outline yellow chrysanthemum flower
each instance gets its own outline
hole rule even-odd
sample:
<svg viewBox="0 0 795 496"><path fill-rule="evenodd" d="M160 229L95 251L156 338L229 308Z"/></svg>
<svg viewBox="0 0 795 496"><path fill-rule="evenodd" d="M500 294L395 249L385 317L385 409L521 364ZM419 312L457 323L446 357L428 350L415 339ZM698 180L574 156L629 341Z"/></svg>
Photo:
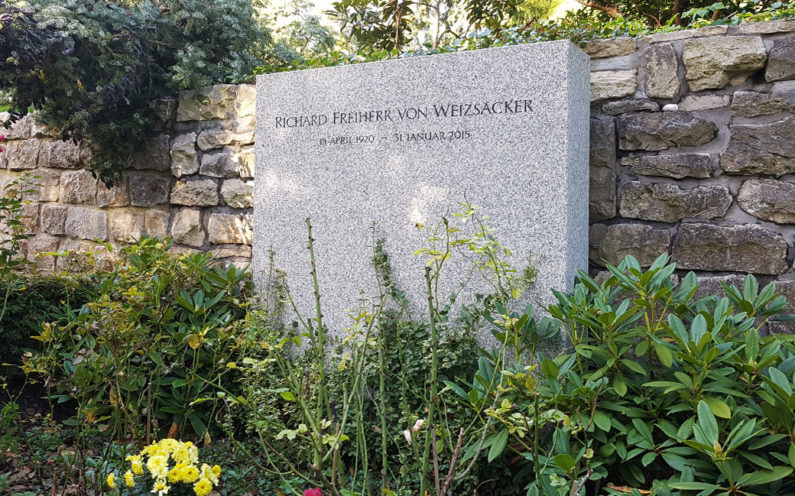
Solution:
<svg viewBox="0 0 795 496"><path fill-rule="evenodd" d="M169 482L173 484L181 481L181 477L182 473L179 469L175 467L169 471L167 475L168 481Z"/></svg>
<svg viewBox="0 0 795 496"><path fill-rule="evenodd" d="M132 472L136 475L141 475L143 472L143 468L141 459L141 455L131 455L125 459L130 462Z"/></svg>
<svg viewBox="0 0 795 496"><path fill-rule="evenodd" d="M197 496L204 496L208 495L211 491L213 486L209 480L205 478L201 478L194 486L194 491Z"/></svg>
<svg viewBox="0 0 795 496"><path fill-rule="evenodd" d="M107 484L111 489L115 489L116 488L115 477L115 473L110 472L112 473L109 473L106 480Z"/></svg>
<svg viewBox="0 0 795 496"><path fill-rule="evenodd" d="M191 483L196 481L199 477L199 471L196 467L191 465L184 468L182 472L182 481L187 483Z"/></svg>
<svg viewBox="0 0 795 496"><path fill-rule="evenodd" d="M159 479L155 481L153 486L152 493L157 493L158 496L161 496L167 494L171 487L167 485L164 479Z"/></svg>
<svg viewBox="0 0 795 496"><path fill-rule="evenodd" d="M132 472L131 471L127 471L124 475L125 483L128 488L134 488L135 486L134 477Z"/></svg>
<svg viewBox="0 0 795 496"><path fill-rule="evenodd" d="M214 465L212 468L212 472L216 477L220 477L222 469L221 468L219 465Z"/></svg>
<svg viewBox="0 0 795 496"><path fill-rule="evenodd" d="M160 479L165 479L168 473L168 459L167 455L157 455L149 458L146 465L149 471L153 478Z"/></svg>
<svg viewBox="0 0 795 496"><path fill-rule="evenodd" d="M194 445L192 445L188 447L189 457L189 463L194 464L198 463L198 448Z"/></svg>
<svg viewBox="0 0 795 496"><path fill-rule="evenodd" d="M218 483L218 478L213 472L213 470L208 464L204 463L201 467L201 476L211 481L214 485Z"/></svg>

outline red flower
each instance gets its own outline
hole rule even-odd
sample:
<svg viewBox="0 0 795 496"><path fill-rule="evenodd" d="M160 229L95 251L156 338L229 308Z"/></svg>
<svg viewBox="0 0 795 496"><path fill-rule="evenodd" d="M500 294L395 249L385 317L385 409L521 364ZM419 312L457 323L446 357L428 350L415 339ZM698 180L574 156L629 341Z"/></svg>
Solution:
<svg viewBox="0 0 795 496"><path fill-rule="evenodd" d="M321 491L318 487L313 489L305 490L303 494L303 496L323 496Z"/></svg>

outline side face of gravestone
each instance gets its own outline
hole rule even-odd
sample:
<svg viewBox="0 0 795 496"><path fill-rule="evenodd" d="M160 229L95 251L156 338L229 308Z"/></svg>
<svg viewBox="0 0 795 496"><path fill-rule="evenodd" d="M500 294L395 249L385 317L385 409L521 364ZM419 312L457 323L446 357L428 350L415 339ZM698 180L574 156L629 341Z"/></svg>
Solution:
<svg viewBox="0 0 795 496"><path fill-rule="evenodd" d="M258 76L257 83L257 125L253 265L255 276L261 282L270 269L269 252L272 247L276 267L286 271L289 288L300 312L307 318L315 315L305 219L311 217L325 324L337 335L351 323L347 310L358 307L364 293L374 303L378 295L376 275L371 262L375 238L383 238L396 285L406 292L415 313L427 308L424 273L427 257L413 254L426 245L427 232L416 225L431 226L458 211L462 202L479 206L498 240L514 253L510 261L521 269L531 255L538 274L530 300L551 303L551 288L569 290L578 269L587 269L589 93L589 58L569 41L561 41ZM454 252L441 275L439 295L446 299L471 272L471 262ZM475 275L458 301L471 301L475 293L486 291L485 282Z"/></svg>

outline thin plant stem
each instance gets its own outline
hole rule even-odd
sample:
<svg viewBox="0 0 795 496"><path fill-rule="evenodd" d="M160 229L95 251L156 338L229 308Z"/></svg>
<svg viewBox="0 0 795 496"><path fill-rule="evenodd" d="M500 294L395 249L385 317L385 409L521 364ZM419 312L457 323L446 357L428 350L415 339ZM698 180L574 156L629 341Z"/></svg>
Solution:
<svg viewBox="0 0 795 496"><path fill-rule="evenodd" d="M426 266L425 272L426 286L428 297L429 318L431 338L431 355L432 359L431 368L431 385L430 398L428 404L428 432L433 431L435 427L434 419L437 393L438 387L437 381L438 365L438 358L437 354L438 340L435 317L434 306L434 299L431 284L431 268ZM426 481L426 477L429 467L429 456L431 437L427 432L426 434L421 473L421 490L420 494L424 496Z"/></svg>
<svg viewBox="0 0 795 496"><path fill-rule="evenodd" d="M308 235L308 246L310 254L311 267L311 271L315 301L316 319L316 355L318 358L318 372L319 376L318 393L316 415L316 425L320 426L327 401L325 366L324 358L326 337L322 319L322 312L314 249L314 239L312 235L312 229L310 217L306 219ZM315 461L318 470L320 470L322 459L320 451L315 450ZM319 435L319 431L315 433Z"/></svg>

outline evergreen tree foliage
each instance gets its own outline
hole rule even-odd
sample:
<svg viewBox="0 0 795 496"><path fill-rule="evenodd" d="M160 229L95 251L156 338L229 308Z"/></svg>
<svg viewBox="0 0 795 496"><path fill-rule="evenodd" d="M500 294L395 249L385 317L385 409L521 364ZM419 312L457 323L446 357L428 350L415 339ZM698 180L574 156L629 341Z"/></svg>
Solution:
<svg viewBox="0 0 795 496"><path fill-rule="evenodd" d="M62 138L91 144L90 168L108 183L118 178L129 158L159 127L157 100L178 90L196 88L219 82L234 82L248 77L263 59L270 42L269 32L257 23L250 0L215 0L211 3L192 0L159 0L140 2L127 2L111 0L0 0L0 90L10 93L9 125L32 109L36 109L38 122L60 131Z"/></svg>

